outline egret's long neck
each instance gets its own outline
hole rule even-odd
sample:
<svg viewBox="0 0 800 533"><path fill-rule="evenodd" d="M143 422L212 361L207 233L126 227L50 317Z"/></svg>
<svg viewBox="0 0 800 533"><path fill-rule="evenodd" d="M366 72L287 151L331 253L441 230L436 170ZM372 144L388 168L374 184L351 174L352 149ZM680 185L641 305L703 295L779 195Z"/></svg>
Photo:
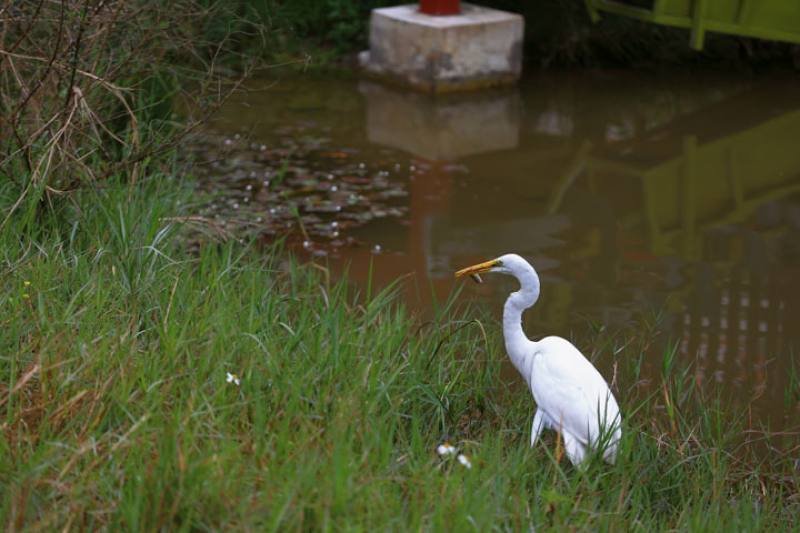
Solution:
<svg viewBox="0 0 800 533"><path fill-rule="evenodd" d="M540 288L538 275L531 267L531 270L517 275L520 283L520 290L511 294L505 302L503 317L503 327L506 349L513 364L526 380L530 379L534 343L527 338L522 327L522 315L525 310L533 306L539 297Z"/></svg>

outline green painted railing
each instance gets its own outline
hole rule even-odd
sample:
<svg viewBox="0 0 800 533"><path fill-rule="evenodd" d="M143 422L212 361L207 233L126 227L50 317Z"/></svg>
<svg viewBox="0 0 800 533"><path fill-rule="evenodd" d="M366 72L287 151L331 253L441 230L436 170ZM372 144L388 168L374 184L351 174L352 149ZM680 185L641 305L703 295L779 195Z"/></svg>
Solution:
<svg viewBox="0 0 800 533"><path fill-rule="evenodd" d="M691 29L690 44L696 50L702 50L707 31L795 43L800 43L800 0L600 0L584 0L593 22L599 20L601 12L612 13L658 24Z"/></svg>

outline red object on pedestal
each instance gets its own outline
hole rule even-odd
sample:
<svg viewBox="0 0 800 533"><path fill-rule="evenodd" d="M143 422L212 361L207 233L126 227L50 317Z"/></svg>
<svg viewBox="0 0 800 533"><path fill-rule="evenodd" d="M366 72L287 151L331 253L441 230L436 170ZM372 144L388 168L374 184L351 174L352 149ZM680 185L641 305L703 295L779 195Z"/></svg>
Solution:
<svg viewBox="0 0 800 533"><path fill-rule="evenodd" d="M460 13L460 0L420 0L420 12L430 15L454 15Z"/></svg>

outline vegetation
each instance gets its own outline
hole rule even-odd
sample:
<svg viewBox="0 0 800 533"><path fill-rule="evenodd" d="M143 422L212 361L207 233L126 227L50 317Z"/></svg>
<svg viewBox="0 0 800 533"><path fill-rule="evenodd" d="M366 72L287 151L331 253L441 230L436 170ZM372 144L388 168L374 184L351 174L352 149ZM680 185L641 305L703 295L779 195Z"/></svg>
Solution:
<svg viewBox="0 0 800 533"><path fill-rule="evenodd" d="M17 199L5 216L20 215L30 223L45 210L69 201L73 193L85 186L96 186L114 176L134 182L159 168L183 136L232 91L238 80L220 65L222 58L236 62L245 74L252 62L236 51L236 43L249 27L248 38L259 34L260 27L243 23L223 34L215 28L220 12L218 7L205 7L192 0L180 0L167 6L156 0L90 3L75 1L14 3L3 10L0 31L0 174L10 180ZM173 105L177 98L186 103L185 108L198 111L198 120L183 116L183 125L174 121Z"/></svg>
<svg viewBox="0 0 800 533"><path fill-rule="evenodd" d="M263 27L228 7L186 1L169 4L142 0L118 3L34 2L11 5L0 36L0 150L0 251L0 521L8 530L99 529L465 529L762 529L791 527L798 511L796 470L776 453L765 459L737 452L741 423L698 394L667 352L658 396L637 394L638 354L634 343L596 338L599 357L614 357L620 372L615 381L625 416L625 436L616 466L593 463L584 472L567 465L554 438L532 450L527 446L532 403L528 395L498 378L505 358L494 324L444 302L433 322L422 324L404 308L391 290L359 294L345 281L331 281L325 268L299 264L277 249L262 251L246 244L208 242L195 252L184 246L192 198L190 185L178 177L173 154L186 126L173 122L172 103L186 89L199 107L213 108L234 82L224 65L263 35ZM472 469L434 451L446 438L470 456Z"/></svg>
<svg viewBox="0 0 800 533"><path fill-rule="evenodd" d="M505 358L495 325L472 322L446 302L432 323L419 324L389 291L358 295L345 281L329 281L325 271L237 244L207 245L196 255L183 250L178 213L184 192L161 176L132 187L111 182L101 190L79 192L72 209L43 219L35 236L17 225L2 233L2 327L0 331L0 484L4 497L0 513L7 528L54 529L328 529L335 527L410 529L641 529L760 530L790 527L797 515L796 472L776 459L761 464L731 455L742 426L697 392L667 353L661 390L654 396L639 397L635 389L638 355L634 347L618 350L611 339L599 339L601 358L618 351L616 388L626 417L622 451L615 467L595 462L584 472L570 467L553 436L532 450L528 446L532 401L522 388L506 389L499 375ZM469 455L473 469L437 455L434 449L446 439ZM226 380L228 371L240 377L240 385ZM5 195L4 208L15 199Z"/></svg>
<svg viewBox="0 0 800 533"><path fill-rule="evenodd" d="M688 48L688 31L654 25L617 16L605 16L598 25L591 23L583 0L531 0L524 2L513 0L482 0L478 4L522 14L525 18L525 60L533 67L564 66L623 66L677 64L709 64L739 68L764 64L790 66L796 54L790 45L739 38L716 34L710 35L704 53L698 53ZM302 66L327 67L367 47L369 13L373 8L399 4L391 0L271 0L265 1L241 0L234 5L240 19L267 25L275 30L270 33L271 45L267 49L274 60L280 61L304 59Z"/></svg>

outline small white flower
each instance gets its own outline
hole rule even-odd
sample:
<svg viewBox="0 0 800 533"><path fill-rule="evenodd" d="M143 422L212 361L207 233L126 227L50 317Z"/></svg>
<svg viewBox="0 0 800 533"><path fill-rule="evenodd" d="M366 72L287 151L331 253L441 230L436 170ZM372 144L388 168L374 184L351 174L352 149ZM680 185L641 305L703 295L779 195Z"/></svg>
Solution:
<svg viewBox="0 0 800 533"><path fill-rule="evenodd" d="M457 452L457 448L453 446L447 442L445 442L437 447L436 451L440 456L444 456L453 454Z"/></svg>
<svg viewBox="0 0 800 533"><path fill-rule="evenodd" d="M228 383L232 383L239 387L240 384L240 378L235 374L228 372L226 372L226 382Z"/></svg>
<svg viewBox="0 0 800 533"><path fill-rule="evenodd" d="M468 457L464 454L460 454L457 456L457 460L464 466L468 469L472 469L472 464Z"/></svg>

